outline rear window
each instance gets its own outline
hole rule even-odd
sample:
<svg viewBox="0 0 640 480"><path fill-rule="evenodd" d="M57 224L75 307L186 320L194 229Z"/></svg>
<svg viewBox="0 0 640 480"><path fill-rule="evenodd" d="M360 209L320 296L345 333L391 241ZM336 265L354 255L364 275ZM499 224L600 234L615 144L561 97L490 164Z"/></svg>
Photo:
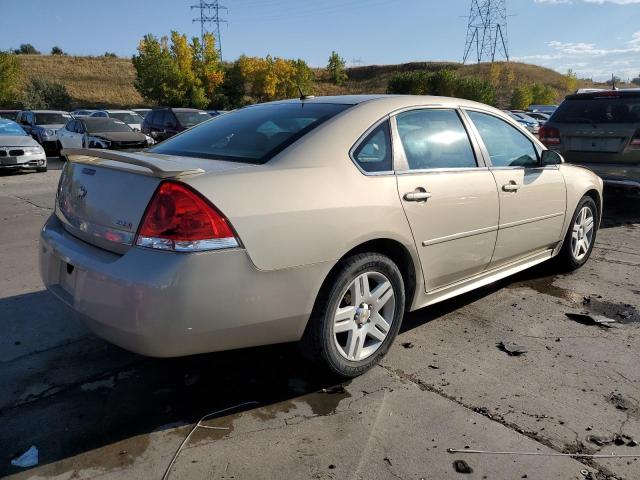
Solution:
<svg viewBox="0 0 640 480"><path fill-rule="evenodd" d="M135 113L121 112L113 112L108 115L112 118L114 118L126 123L136 124L140 124L143 120L141 116Z"/></svg>
<svg viewBox="0 0 640 480"><path fill-rule="evenodd" d="M181 125L186 128L190 128L211 118L209 114L205 112L194 112L174 111L174 113Z"/></svg>
<svg viewBox="0 0 640 480"><path fill-rule="evenodd" d="M248 107L216 117L210 121L163 142L149 151L162 154L215 159L261 164L266 162L289 145L321 124L349 107L351 105L298 103L267 104Z"/></svg>
<svg viewBox="0 0 640 480"><path fill-rule="evenodd" d="M132 130L127 124L120 120L107 118L103 119L102 118L98 118L92 121L85 121L86 128L88 133L96 133L100 132L104 133L109 132L132 132Z"/></svg>
<svg viewBox="0 0 640 480"><path fill-rule="evenodd" d="M611 124L636 123L640 123L640 97L636 98L612 98L598 98L568 99L563 102L550 119L551 122L560 123Z"/></svg>
<svg viewBox="0 0 640 480"><path fill-rule="evenodd" d="M71 120L71 115L67 114L57 113L35 113L35 125L46 125L65 124L70 118Z"/></svg>

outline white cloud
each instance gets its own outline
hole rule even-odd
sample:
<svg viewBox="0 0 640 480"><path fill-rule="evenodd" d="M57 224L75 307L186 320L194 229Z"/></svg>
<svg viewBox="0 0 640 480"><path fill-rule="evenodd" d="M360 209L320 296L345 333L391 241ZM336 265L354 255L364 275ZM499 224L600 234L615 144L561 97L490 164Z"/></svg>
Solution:
<svg viewBox="0 0 640 480"><path fill-rule="evenodd" d="M640 31L632 34L631 38L615 48L606 48L600 47L593 43L581 42L570 42L552 41L545 43L552 51L514 58L514 60L533 62L563 72L570 68L574 70L581 77L593 78L597 80L603 80L610 77L612 73L624 78L637 76L640 69ZM563 0L545 0L556 2Z"/></svg>

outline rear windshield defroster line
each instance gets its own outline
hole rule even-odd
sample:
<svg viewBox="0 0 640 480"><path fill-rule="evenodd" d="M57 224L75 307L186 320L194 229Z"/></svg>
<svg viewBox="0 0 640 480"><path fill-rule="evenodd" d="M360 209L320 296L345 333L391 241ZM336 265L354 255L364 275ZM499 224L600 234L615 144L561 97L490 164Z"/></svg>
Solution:
<svg viewBox="0 0 640 480"><path fill-rule="evenodd" d="M153 153L258 164L264 164L287 147L320 125L351 106L341 104L301 103L264 104L247 107L214 118L195 127L148 150Z"/></svg>

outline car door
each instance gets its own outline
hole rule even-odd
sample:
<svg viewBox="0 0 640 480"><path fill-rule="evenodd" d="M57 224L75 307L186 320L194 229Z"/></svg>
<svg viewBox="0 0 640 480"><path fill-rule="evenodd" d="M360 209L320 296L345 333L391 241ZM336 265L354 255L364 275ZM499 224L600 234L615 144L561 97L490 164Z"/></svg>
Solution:
<svg viewBox="0 0 640 480"><path fill-rule="evenodd" d="M71 137L73 133L73 129L75 128L76 120L69 120L62 129L58 130L58 140L62 146L62 148L71 148Z"/></svg>
<svg viewBox="0 0 640 480"><path fill-rule="evenodd" d="M71 143L73 148L86 148L85 135L85 128L84 123L80 120L76 120L73 131L71 135Z"/></svg>
<svg viewBox="0 0 640 480"><path fill-rule="evenodd" d="M496 241L499 212L498 194L493 176L484 163L473 139L469 135L461 113L455 109L424 108L410 110L399 113L392 118L398 192L418 250L427 291L432 291L470 277L484 271L491 260Z"/></svg>
<svg viewBox="0 0 640 480"><path fill-rule="evenodd" d="M491 263L491 267L497 267L542 250L554 247L561 238L566 208L566 189L564 178L557 165L542 166L540 160L541 149L522 131L501 118L490 113L469 109L465 111L481 141L481 147L497 186L500 199L500 212L499 227L495 251Z"/></svg>
<svg viewBox="0 0 640 480"><path fill-rule="evenodd" d="M164 130L163 135L163 139L169 138L178 133L178 122L176 117L171 110L165 110L163 118L163 126Z"/></svg>

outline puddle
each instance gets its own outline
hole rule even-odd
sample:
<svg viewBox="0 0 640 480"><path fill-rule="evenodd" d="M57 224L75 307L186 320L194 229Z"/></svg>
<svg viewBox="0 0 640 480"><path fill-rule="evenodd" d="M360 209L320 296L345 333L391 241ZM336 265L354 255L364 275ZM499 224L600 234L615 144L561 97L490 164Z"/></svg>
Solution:
<svg viewBox="0 0 640 480"><path fill-rule="evenodd" d="M543 277L511 283L507 288L531 288L537 292L557 298L574 302L582 302L582 296L570 290L558 286L553 283L557 277Z"/></svg>

